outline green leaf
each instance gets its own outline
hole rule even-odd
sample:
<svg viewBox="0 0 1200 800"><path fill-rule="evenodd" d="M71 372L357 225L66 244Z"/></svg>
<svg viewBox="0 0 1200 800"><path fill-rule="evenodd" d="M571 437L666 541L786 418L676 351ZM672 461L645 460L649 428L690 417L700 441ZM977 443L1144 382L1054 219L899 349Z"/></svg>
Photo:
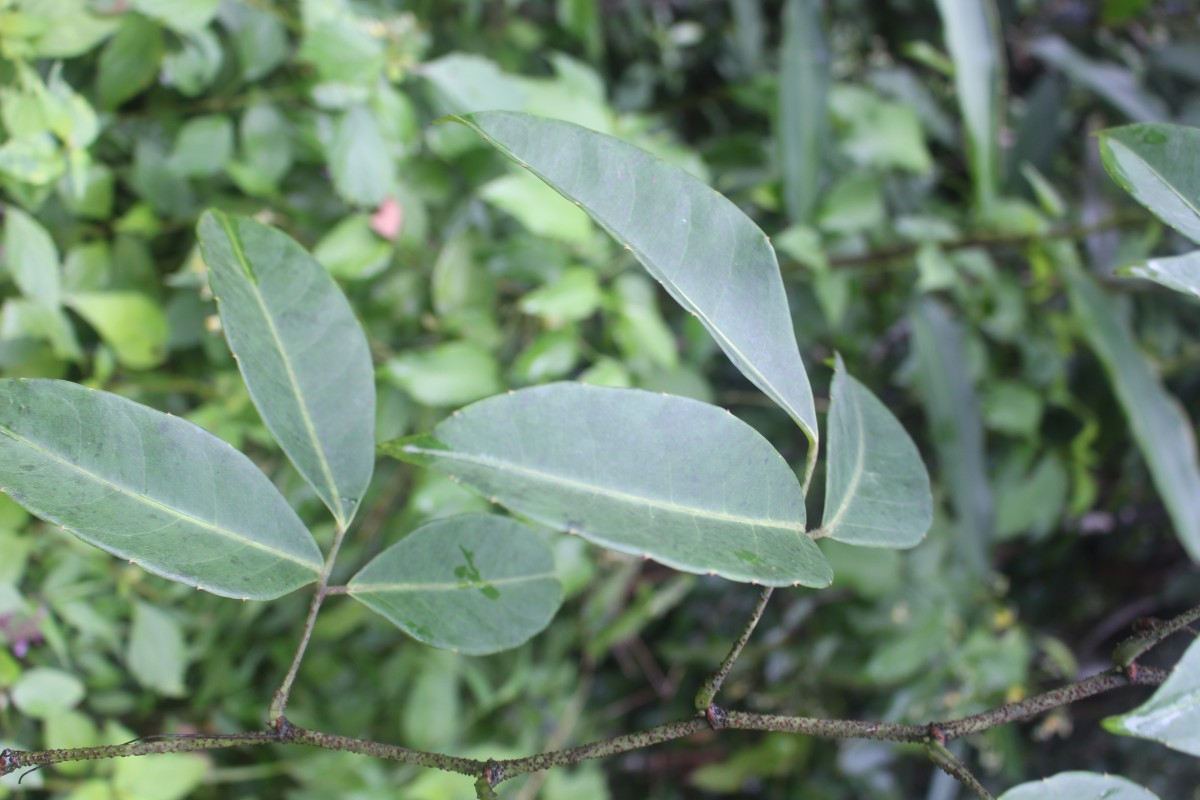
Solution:
<svg viewBox="0 0 1200 800"><path fill-rule="evenodd" d="M1050 34L1030 38L1026 42L1026 50L1037 58L1060 70L1075 82L1094 92L1132 120L1140 122L1152 122L1169 118L1170 112L1164 100L1142 85L1140 79L1130 68L1118 62L1091 59L1083 55L1063 38L1057 35Z"/></svg>
<svg viewBox="0 0 1200 800"><path fill-rule="evenodd" d="M1194 242L1200 245L1200 128L1166 124L1135 124L1101 131L1098 135L1101 156L1105 167L1114 180L1140 203L1169 225Z"/></svg>
<svg viewBox="0 0 1200 800"><path fill-rule="evenodd" d="M889 410L864 386L846 372L841 357L836 355L827 426L827 471L824 522L817 535L857 545L898 548L913 547L923 539L932 521L932 499L928 474L911 438Z"/></svg>
<svg viewBox="0 0 1200 800"><path fill-rule="evenodd" d="M68 709L74 708L85 696L85 688L77 677L61 670L50 668L34 668L25 671L11 690L11 699L16 708L23 714L29 717L44 719Z"/></svg>
<svg viewBox="0 0 1200 800"><path fill-rule="evenodd" d="M1063 263L1061 271L1070 296L1072 309L1088 342L1104 365L1134 435L1174 524L1175 533L1194 561L1200 561L1200 474L1193 426L1178 403L1166 393L1159 379L1140 352L1133 337L1099 286L1075 263Z"/></svg>
<svg viewBox="0 0 1200 800"><path fill-rule="evenodd" d="M385 142L376 119L366 107L356 106L341 116L327 154L337 194L349 203L371 207L378 206L394 187L394 159Z"/></svg>
<svg viewBox="0 0 1200 800"><path fill-rule="evenodd" d="M275 106L268 104L257 104L246 110L239 123L239 136L241 147L239 160L225 165L232 179L247 193L258 195L270 195L276 191L279 183L291 168L293 157L290 125L285 117Z"/></svg>
<svg viewBox="0 0 1200 800"><path fill-rule="evenodd" d="M956 92L963 119L976 205L980 212L987 213L995 199L998 185L999 159L999 134L1001 127L1001 103L1003 64L1003 52L999 34L999 23L994 0L938 0L937 4L944 24L946 43L953 61Z"/></svg>
<svg viewBox="0 0 1200 800"><path fill-rule="evenodd" d="M222 23L231 31L233 44L241 70L241 78L248 84L254 83L270 73L287 58L289 47L286 30L277 17L268 11L240 3L226 5L221 12Z"/></svg>
<svg viewBox="0 0 1200 800"><path fill-rule="evenodd" d="M181 36L180 47L165 56L163 64L163 84L176 88L183 96L194 97L199 95L212 84L220 69L222 62L222 52L219 40L211 30L201 29Z"/></svg>
<svg viewBox="0 0 1200 800"><path fill-rule="evenodd" d="M383 444L387 454L442 471L468 488L532 519L617 551L650 558L679 570L768 585L828 586L832 575L822 555L805 530L805 500L793 470L758 432L722 409L692 400L647 392L558 383L490 398L460 410L435 428L431 436Z"/></svg>
<svg viewBox="0 0 1200 800"><path fill-rule="evenodd" d="M796 224L810 221L815 208L822 168L824 144L827 140L828 96L830 77L830 58L817 2L813 0L788 0L783 11L783 39L780 48L778 107L776 118L776 139L779 144L784 200L789 219Z"/></svg>
<svg viewBox="0 0 1200 800"><path fill-rule="evenodd" d="M511 158L580 206L618 241L627 247L684 308L696 315L739 369L794 418L814 445L819 439L810 385L799 353L776 256L765 234L731 202L688 173L618 139L567 123L510 112L486 112L454 118L477 132Z"/></svg>
<svg viewBox="0 0 1200 800"><path fill-rule="evenodd" d="M234 137L232 124L226 115L214 114L191 119L184 124L176 137L171 154L167 161L168 168L175 174L186 177L204 177L220 173L232 158Z"/></svg>
<svg viewBox="0 0 1200 800"><path fill-rule="evenodd" d="M919 301L911 315L918 386L933 435L941 475L947 484L959 531L958 541L966 562L980 576L987 568L987 552L994 528L994 505L986 467L983 430L978 399L972 386L962 345L963 334L960 326L941 305L927 297Z"/></svg>
<svg viewBox="0 0 1200 800"><path fill-rule="evenodd" d="M596 270L579 267L566 269L555 281L543 285L524 295L519 302L519 308L524 313L538 316L551 328L558 328L567 323L580 321L591 316L600 308L603 298Z"/></svg>
<svg viewBox="0 0 1200 800"><path fill-rule="evenodd" d="M546 627L562 602L562 590L554 571L554 556L542 538L519 522L495 515L473 514L432 521L420 527L372 560L348 584L350 595L388 619L418 641L439 648L480 655L517 647Z"/></svg>
<svg viewBox="0 0 1200 800"><path fill-rule="evenodd" d="M97 84L101 106L107 109L113 109L140 93L151 85L157 76L165 48L164 36L159 26L137 14L124 14L121 25L116 34L105 46L100 55L98 63Z"/></svg>
<svg viewBox="0 0 1200 800"><path fill-rule="evenodd" d="M1146 702L1126 714L1105 719L1103 724L1110 732L1153 740L1173 749L1195 756L1200 756L1200 640L1192 642L1167 679Z"/></svg>
<svg viewBox="0 0 1200 800"><path fill-rule="evenodd" d="M132 7L177 32L185 34L198 31L206 27L212 20L221 4L221 0L130 0Z"/></svg>
<svg viewBox="0 0 1200 800"><path fill-rule="evenodd" d="M178 623L166 613L153 606L139 602L133 606L133 619L126 657L126 661L132 674L142 686L163 696L181 697L186 694L184 679L187 663L184 639Z"/></svg>
<svg viewBox="0 0 1200 800"><path fill-rule="evenodd" d="M527 230L541 237L558 240L570 245L585 246L592 238L594 229L590 220L579 208L568 202L545 183L527 173L503 175L480 188L478 196L517 219Z"/></svg>
<svg viewBox="0 0 1200 800"><path fill-rule="evenodd" d="M1151 259L1144 264L1136 265L1120 270L1121 274L1154 281L1164 286L1200 299L1200 250L1179 256Z"/></svg>
<svg viewBox="0 0 1200 800"><path fill-rule="evenodd" d="M271 483L248 458L197 426L117 396L59 380L0 380L0 488L32 512L89 543L162 576L224 596L259 599L275 598L315 580L323 560L311 535Z"/></svg>
<svg viewBox="0 0 1200 800"><path fill-rule="evenodd" d="M256 408L284 451L344 528L351 522L373 473L375 394L373 367L366 338L346 299L323 267L296 242L277 229L246 219L209 210L198 223L198 236L226 334Z"/></svg>
<svg viewBox="0 0 1200 800"><path fill-rule="evenodd" d="M61 273L58 250L46 229L33 217L13 205L9 205L5 207L4 246L4 255L7 267L22 294L49 309L57 308L62 303Z"/></svg>
<svg viewBox="0 0 1200 800"><path fill-rule="evenodd" d="M162 363L166 356L166 348L170 333L166 317L160 304L145 295L135 292L116 291L112 292L84 292L68 295L65 303L88 322L113 349L119 362L132 369L150 369Z"/></svg>
<svg viewBox="0 0 1200 800"><path fill-rule="evenodd" d="M371 217L365 214L351 214L340 221L313 247L313 255L333 276L344 280L367 279L375 276L390 264L393 248L389 242L379 237L371 228Z"/></svg>
<svg viewBox="0 0 1200 800"><path fill-rule="evenodd" d="M183 800L201 785L209 768L209 763L200 754L186 753L166 753L150 758L118 759L113 767L112 785L115 797L142 800Z"/></svg>
<svg viewBox="0 0 1200 800"><path fill-rule="evenodd" d="M423 405L449 407L471 402L504 390L497 360L488 350L473 342L448 342L424 351L408 351L388 361L386 365L386 376Z"/></svg>
<svg viewBox="0 0 1200 800"><path fill-rule="evenodd" d="M1065 772L1043 780L1026 783L1009 790L1000 796L999 800L1158 800L1156 795L1126 779L1116 776L1084 772Z"/></svg>

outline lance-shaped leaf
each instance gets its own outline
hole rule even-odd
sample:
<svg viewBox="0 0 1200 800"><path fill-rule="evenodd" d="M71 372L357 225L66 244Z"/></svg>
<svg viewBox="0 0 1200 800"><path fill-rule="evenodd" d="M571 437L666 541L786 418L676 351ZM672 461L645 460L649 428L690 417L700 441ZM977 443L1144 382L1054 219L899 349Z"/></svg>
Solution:
<svg viewBox="0 0 1200 800"><path fill-rule="evenodd" d="M418 528L367 564L349 583L349 594L418 640L431 646L477 655L515 648L545 628L561 605L563 591L554 571L554 557L544 540L526 526L514 520L494 515L471 514L432 521Z"/></svg>
<svg viewBox="0 0 1200 800"><path fill-rule="evenodd" d="M962 115L976 203L979 210L985 213L994 201L998 186L999 141L1002 107L1003 46L1000 39L998 15L993 0L938 0L937 4L944 24L946 44L953 61L956 92Z"/></svg>
<svg viewBox="0 0 1200 800"><path fill-rule="evenodd" d="M925 297L917 302L911 314L914 354L917 367L916 381L932 431L940 470L947 486L960 533L956 543L965 561L977 575L982 575L988 566L987 554L994 527L994 503L987 474L983 427L977 397L971 382L962 343L963 333L960 324L933 298Z"/></svg>
<svg viewBox="0 0 1200 800"><path fill-rule="evenodd" d="M1004 793L998 800L1158 800L1157 795L1123 777L1084 772L1067 772L1058 774L1050 778L1023 784Z"/></svg>
<svg viewBox="0 0 1200 800"><path fill-rule="evenodd" d="M382 446L388 454L444 472L463 485L527 517L618 551L646 557L685 572L717 574L732 580L778 586L797 584L822 588L831 582L831 569L805 529L805 500L793 470L759 433L724 410L692 400L641 391L559 383L493 397L464 408L437 426L431 435L398 440Z"/></svg>
<svg viewBox="0 0 1200 800"><path fill-rule="evenodd" d="M915 546L924 537L932 521L932 500L928 473L912 440L890 411L864 386L846 372L839 354L835 359L835 374L832 384L827 430L827 470L824 524L817 534L855 545L902 548Z"/></svg>
<svg viewBox="0 0 1200 800"><path fill-rule="evenodd" d="M1104 726L1111 732L1149 739L1194 756L1200 756L1200 639L1191 644L1168 678L1145 703L1125 715L1111 717L1104 720Z"/></svg>
<svg viewBox="0 0 1200 800"><path fill-rule="evenodd" d="M1132 335L1096 282L1074 263L1065 263L1061 270L1071 301L1072 310L1087 340L1104 365L1158 490L1169 513L1177 536L1194 561L1200 561L1200 471L1193 425L1179 404L1167 393L1141 353Z"/></svg>
<svg viewBox="0 0 1200 800"><path fill-rule="evenodd" d="M765 234L733 203L685 171L616 138L569 123L512 112L485 112L455 117L583 209L634 255L683 307L698 317L740 371L793 417L813 443L819 440L810 384L799 353L776 256Z"/></svg>
<svg viewBox="0 0 1200 800"><path fill-rule="evenodd" d="M373 472L375 392L372 363L365 336L346 299L322 266L296 242L278 230L251 220L209 211L199 220L198 235L227 338L258 411L284 451L344 528L350 523Z"/></svg>
<svg viewBox="0 0 1200 800"><path fill-rule="evenodd" d="M119 557L128 559L155 574L221 595L240 598L272 599L315 580L323 563L316 542L274 486L251 461L228 444L191 423L114 395L62 381L0 379L0 489L34 514Z"/></svg>
<svg viewBox="0 0 1200 800"><path fill-rule="evenodd" d="M1194 242L1200 244L1200 158L1200 128L1158 123L1143 123L1114 128L1099 132L1100 151L1105 168L1122 188L1163 221Z"/></svg>

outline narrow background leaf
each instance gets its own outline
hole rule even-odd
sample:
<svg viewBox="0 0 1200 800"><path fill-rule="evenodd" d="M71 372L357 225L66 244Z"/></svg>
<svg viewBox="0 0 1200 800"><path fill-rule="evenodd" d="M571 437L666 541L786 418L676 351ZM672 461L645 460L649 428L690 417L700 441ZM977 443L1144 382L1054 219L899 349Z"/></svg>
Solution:
<svg viewBox="0 0 1200 800"><path fill-rule="evenodd" d="M565 196L579 204L618 241L625 245L683 307L696 314L741 372L792 416L814 444L819 440L811 388L800 356L775 253L764 233L730 201L683 170L618 139L568 123L511 112L484 112L456 118Z"/></svg>
<svg viewBox="0 0 1200 800"><path fill-rule="evenodd" d="M1168 678L1148 700L1129 713L1104 719L1104 726L1111 732L1153 740L1173 749L1200 757L1200 639L1192 643L1171 672Z"/></svg>
<svg viewBox="0 0 1200 800"><path fill-rule="evenodd" d="M551 550L539 535L520 522L496 515L472 514L436 520L418 528L367 564L349 583L350 594L419 641L432 646L477 655L515 648L545 628L561 605L562 595Z"/></svg>
<svg viewBox="0 0 1200 800"><path fill-rule="evenodd" d="M83 540L161 576L225 596L256 599L275 598L315 580L323 561L314 539L268 479L248 458L197 426L117 396L60 380L0 380L0 489L38 516L71 532Z"/></svg>
<svg viewBox="0 0 1200 800"><path fill-rule="evenodd" d="M344 295L319 263L289 236L268 226L246 219L209 211L201 218L197 232L227 338L251 395L263 419L298 470L313 487L342 527L348 526L369 483L374 465L374 435L375 393L373 368L366 338Z"/></svg>
<svg viewBox="0 0 1200 800"><path fill-rule="evenodd" d="M1070 296L1072 309L1086 338L1108 372L1114 391L1124 410L1131 429L1169 513L1177 536L1194 561L1200 561L1200 473L1193 425L1177 402L1169 396L1141 353L1131 334L1099 286L1075 264L1064 263L1061 271Z"/></svg>
<svg viewBox="0 0 1200 800"><path fill-rule="evenodd" d="M936 448L940 476L948 487L958 529L957 546L965 561L978 576L988 569L988 549L994 526L994 502L986 470L984 436L978 398L971 383L962 346L962 333L957 322L935 301L927 297L918 301L911 315L914 351L917 367L917 382Z"/></svg>
<svg viewBox="0 0 1200 800"><path fill-rule="evenodd" d="M836 355L827 426L827 469L824 524L817 535L856 545L902 548L915 546L925 537L932 520L932 499L928 474L918 451L908 434L887 408L864 386L846 372L841 356Z"/></svg>
<svg viewBox="0 0 1200 800"><path fill-rule="evenodd" d="M779 89L775 136L780 150L784 202L790 220L794 223L809 223L815 207L820 182L828 115L828 93L830 77L830 59L817 0L788 0L783 9L783 35L778 81Z"/></svg>
<svg viewBox="0 0 1200 800"><path fill-rule="evenodd" d="M986 215L996 198L999 170L999 149L998 138L1000 127L1003 58L996 10L992 0L938 0L937 5L945 26L945 40L953 62L956 93L963 120L965 136L977 209Z"/></svg>
<svg viewBox="0 0 1200 800"><path fill-rule="evenodd" d="M382 447L388 454L442 471L472 490L537 521L617 551L644 556L681 571L717 574L732 580L778 586L796 584L823 588L832 580L828 565L805 529L804 497L793 470L760 434L724 410L692 400L642 391L560 383L493 397L460 410L435 428L431 436L391 442Z"/></svg>

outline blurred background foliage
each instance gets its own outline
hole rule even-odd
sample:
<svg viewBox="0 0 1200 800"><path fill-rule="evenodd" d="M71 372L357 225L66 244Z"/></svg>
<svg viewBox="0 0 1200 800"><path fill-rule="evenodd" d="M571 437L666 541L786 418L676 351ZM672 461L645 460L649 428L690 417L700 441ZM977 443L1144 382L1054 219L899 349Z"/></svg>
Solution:
<svg viewBox="0 0 1200 800"><path fill-rule="evenodd" d="M1120 192L1103 173L1090 132L1136 119L1200 124L1200 15L1187 0L1000 0L988 2L897 0L0 0L0 184L4 205L0 368L5 376L59 376L116 392L193 420L251 454L326 542L332 524L261 425L219 331L192 227L205 207L256 215L300 239L341 283L368 331L379 374L379 440L428 429L452 408L507 389L566 378L667 391L721 404L751 423L802 470L804 437L587 217L458 127L434 123L443 114L504 107L563 118L625 138L691 171L733 199L774 238L821 410L833 351L904 420L931 464L940 509L928 540L910 553L825 548L837 574L832 590L779 592L723 694L724 704L780 713L916 721L970 714L1102 667L1113 644L1138 616L1165 616L1197 601L1200 579L1180 544L1120 401L1121 369L1108 370L1090 346L1102 325L1129 331L1168 389L1194 411L1200 387L1196 313L1188 300L1112 272L1151 253L1179 253L1181 242ZM677 574L558 537L556 557L570 599L550 628L522 649L486 658L465 658L415 644L355 603L330 601L320 619L288 714L300 725L477 757L507 757L623 733L687 715L698 683L722 658L758 594L753 587ZM0 744L31 749L113 742L152 732L256 730L294 649L308 599L300 594L269 604L229 602L157 579L49 528L3 498L0 521ZM918 753L889 745L725 732L504 785L504 797L954 798L959 789ZM69 800L204 798L473 798L469 779L347 756L282 749L72 764L31 774L23 784ZM995 790L1068 768L1122 773L1171 798L1199 797L1196 763L1151 743L1101 734L1096 721L1141 699L1129 691L976 737L959 751ZM344 575L427 518L480 509L482 503L436 475L383 459L360 521L343 550ZM1107 285L1105 315L1087 315L1071 302L1064 284L1078 276Z"/></svg>

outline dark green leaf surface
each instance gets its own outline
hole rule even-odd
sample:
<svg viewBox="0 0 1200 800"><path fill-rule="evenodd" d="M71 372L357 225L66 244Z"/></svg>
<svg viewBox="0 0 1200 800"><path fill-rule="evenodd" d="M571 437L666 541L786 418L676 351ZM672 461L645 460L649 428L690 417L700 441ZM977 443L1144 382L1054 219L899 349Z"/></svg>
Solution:
<svg viewBox="0 0 1200 800"><path fill-rule="evenodd" d="M375 395L373 369L365 336L344 296L321 265L290 237L268 226L246 219L209 211L200 219L198 235L229 342L259 413L293 463L326 504L339 524L346 527L352 519L373 472Z"/></svg>
<svg viewBox="0 0 1200 800"><path fill-rule="evenodd" d="M561 605L562 590L554 571L554 557L544 540L522 523L496 515L474 514L436 520L421 526L367 564L349 583L350 594L419 641L432 646L477 655L515 648L545 628Z"/></svg>
<svg viewBox="0 0 1200 800"><path fill-rule="evenodd" d="M1175 533L1195 562L1200 560L1200 474L1193 426L1180 406L1166 391L1140 352L1134 339L1099 286L1078 265L1068 264L1062 270L1074 313L1089 343L1104 364L1127 419L1173 522Z"/></svg>
<svg viewBox="0 0 1200 800"><path fill-rule="evenodd" d="M1042 780L1023 784L1004 793L998 800L1158 800L1156 795L1126 779L1116 776L1084 772L1066 772Z"/></svg>
<svg viewBox="0 0 1200 800"><path fill-rule="evenodd" d="M1124 126L1103 131L1098 134L1103 163L1114 180L1140 203L1169 225L1200 245L1200 129L1177 125L1148 123Z"/></svg>
<svg viewBox="0 0 1200 800"><path fill-rule="evenodd" d="M323 560L312 537L272 484L247 457L197 426L117 396L60 380L0 380L0 486L8 495L40 517L117 556L128 559L158 575L225 596L256 599L275 598L315 580Z"/></svg>
<svg viewBox="0 0 1200 800"><path fill-rule="evenodd" d="M466 487L539 522L621 552L647 557L682 571L717 574L732 580L779 586L797 584L822 588L831 582L831 570L805 529L805 501L793 470L760 434L722 409L692 400L640 391L561 383L510 393L467 406L437 426L432 435L384 444L388 454L442 471Z"/></svg>
<svg viewBox="0 0 1200 800"><path fill-rule="evenodd" d="M1162 684L1148 700L1129 713L1104 720L1104 725L1109 731L1153 740L1173 749L1200 757L1200 639L1192 643L1172 671L1166 682Z"/></svg>
<svg viewBox="0 0 1200 800"><path fill-rule="evenodd" d="M456 118L578 205L628 249L683 307L696 315L739 369L794 418L813 442L819 441L812 392L798 349L776 256L765 234L730 201L684 171L618 139L568 123L511 112L484 112Z"/></svg>
<svg viewBox="0 0 1200 800"><path fill-rule="evenodd" d="M903 548L915 546L925 537L932 520L932 499L928 475L919 453L908 434L891 413L867 388L847 373L839 354L831 390L827 434L827 470L824 523L817 535L857 545Z"/></svg>

